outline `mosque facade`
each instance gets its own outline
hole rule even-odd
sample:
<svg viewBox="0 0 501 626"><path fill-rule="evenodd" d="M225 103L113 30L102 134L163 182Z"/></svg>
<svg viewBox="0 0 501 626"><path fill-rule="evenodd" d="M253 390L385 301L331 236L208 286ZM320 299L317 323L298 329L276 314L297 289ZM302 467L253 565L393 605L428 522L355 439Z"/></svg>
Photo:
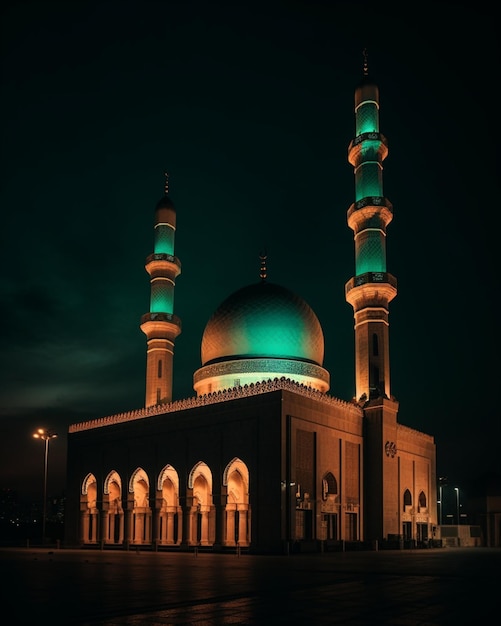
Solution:
<svg viewBox="0 0 501 626"><path fill-rule="evenodd" d="M383 194L383 162L388 153L387 140L379 129L379 91L364 63L363 77L355 91L355 135L348 148L348 159L355 172L355 198L346 215L354 234L355 273L345 286L345 295L354 312L355 398L347 401L329 395L330 375L324 368L324 332L312 308L298 295L267 279L266 258L262 258L260 280L229 295L208 320L201 342L201 366L193 375L194 396L180 401L172 398L174 341L181 331L181 322L174 312L174 288L182 267L174 251L176 211L167 188L155 211L154 251L145 261L151 287L150 309L140 321L147 343L145 408L71 425L68 436L66 543L73 546L170 550L245 550L256 553L328 550L352 544L425 544L434 537L437 523L436 451L433 437L398 423L399 404L390 388L389 304L397 293L397 280L386 270L386 234L393 216L392 205Z"/></svg>

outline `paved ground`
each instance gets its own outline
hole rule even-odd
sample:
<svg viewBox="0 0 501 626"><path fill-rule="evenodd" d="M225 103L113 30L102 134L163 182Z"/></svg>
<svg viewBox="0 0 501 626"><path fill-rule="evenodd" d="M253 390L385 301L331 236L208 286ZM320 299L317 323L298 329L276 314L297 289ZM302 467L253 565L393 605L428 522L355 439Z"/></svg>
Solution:
<svg viewBox="0 0 501 626"><path fill-rule="evenodd" d="M311 555L272 556L176 553L89 551L63 549L3 548L0 552L0 566L3 613L12 616L3 624L93 625L192 625L201 626L235 624L264 625L299 624L307 626L319 624L417 626L466 626L498 621L501 616L501 549L467 548L330 553Z"/></svg>

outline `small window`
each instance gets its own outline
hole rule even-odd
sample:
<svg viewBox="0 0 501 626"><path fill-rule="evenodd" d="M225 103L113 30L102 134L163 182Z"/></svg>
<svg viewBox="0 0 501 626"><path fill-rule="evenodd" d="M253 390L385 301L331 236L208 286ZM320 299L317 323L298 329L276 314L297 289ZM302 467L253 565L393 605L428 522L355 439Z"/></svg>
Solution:
<svg viewBox="0 0 501 626"><path fill-rule="evenodd" d="M426 497L423 491L421 491L419 495L418 502L419 507L422 508L426 508L427 504L426 503Z"/></svg>
<svg viewBox="0 0 501 626"><path fill-rule="evenodd" d="M158 362L158 378L162 378L163 363L161 359Z"/></svg>
<svg viewBox="0 0 501 626"><path fill-rule="evenodd" d="M378 336L375 332L372 337L372 344L373 352L373 356L378 356L379 352L378 345Z"/></svg>
<svg viewBox="0 0 501 626"><path fill-rule="evenodd" d="M410 492L407 488L403 494L403 498L404 510L405 512L405 507L413 505L412 504L412 497Z"/></svg>

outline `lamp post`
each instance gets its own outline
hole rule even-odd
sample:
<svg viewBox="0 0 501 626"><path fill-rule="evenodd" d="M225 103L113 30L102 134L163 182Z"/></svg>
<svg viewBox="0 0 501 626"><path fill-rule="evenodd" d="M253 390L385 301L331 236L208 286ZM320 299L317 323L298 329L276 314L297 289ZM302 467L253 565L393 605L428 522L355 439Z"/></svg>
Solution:
<svg viewBox="0 0 501 626"><path fill-rule="evenodd" d="M448 484L447 483L447 477L442 476L438 478L439 486L439 498L438 502L440 506L439 513L439 524L442 525L443 515L443 486Z"/></svg>
<svg viewBox="0 0 501 626"><path fill-rule="evenodd" d="M440 484L439 487L439 502L438 500L439 506L439 524L441 527L442 523L442 511L443 507L442 500L442 484Z"/></svg>
<svg viewBox="0 0 501 626"><path fill-rule="evenodd" d="M453 488L455 489L457 498L457 524L459 527L460 521L460 497L459 488L457 487Z"/></svg>
<svg viewBox="0 0 501 626"><path fill-rule="evenodd" d="M43 501L42 533L42 546L45 542L46 514L47 492L47 480L48 464L49 442L52 439L57 437L57 433L51 430L39 428L33 435L34 438L43 440L45 444L44 457L44 478Z"/></svg>

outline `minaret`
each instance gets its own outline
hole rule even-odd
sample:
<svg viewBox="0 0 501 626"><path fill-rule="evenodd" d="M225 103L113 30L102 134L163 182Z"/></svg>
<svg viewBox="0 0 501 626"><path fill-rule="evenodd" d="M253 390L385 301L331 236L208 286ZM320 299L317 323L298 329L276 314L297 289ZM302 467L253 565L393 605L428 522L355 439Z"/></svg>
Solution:
<svg viewBox="0 0 501 626"><path fill-rule="evenodd" d="M354 168L355 180L355 202L350 206L347 215L348 226L354 231L355 253L355 276L345 284L346 301L353 306L355 325L355 348L356 400L360 402L380 397L391 398L390 385L389 341L389 303L397 294L397 283L395 278L386 271L386 228L393 216L392 205L383 195L383 162L388 153L387 140L379 131L379 90L368 74L367 56L364 50L363 78L355 91L355 115L356 133L348 148L348 160Z"/></svg>
<svg viewBox="0 0 501 626"><path fill-rule="evenodd" d="M173 362L174 342L181 331L181 320L173 314L175 280L181 272L181 263L174 255L174 245L176 225L176 211L168 193L168 176L166 173L165 193L156 206L154 222L155 233L154 240L154 252L146 258L145 268L150 276L151 291L150 312L142 316L140 327L147 337L146 390L145 407L172 401Z"/></svg>

